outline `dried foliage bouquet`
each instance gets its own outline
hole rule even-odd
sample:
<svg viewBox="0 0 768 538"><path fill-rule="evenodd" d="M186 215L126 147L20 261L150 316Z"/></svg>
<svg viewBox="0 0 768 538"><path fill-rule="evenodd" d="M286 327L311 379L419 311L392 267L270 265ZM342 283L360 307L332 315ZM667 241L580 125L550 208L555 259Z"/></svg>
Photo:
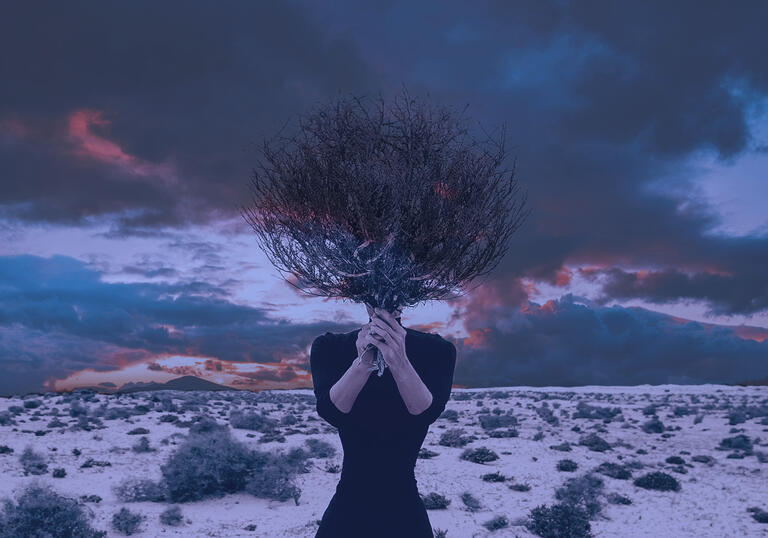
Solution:
<svg viewBox="0 0 768 538"><path fill-rule="evenodd" d="M266 140L263 146L264 162L259 162L251 177L252 207L240 207L272 264L280 271L290 274L286 281L309 295L339 298L395 311L424 301L454 299L457 288L491 271L505 254L507 240L529 213L523 210L527 196L518 203L513 199L518 187L513 171L499 169L505 155L503 129L500 142L491 141L490 150L467 136L467 130L452 111L417 102L406 90L389 105L380 97L375 110L368 110L360 97L342 98L318 107L301 119L299 133L291 137L275 136L285 144L274 150ZM385 366L379 350L376 359L380 376Z"/></svg>

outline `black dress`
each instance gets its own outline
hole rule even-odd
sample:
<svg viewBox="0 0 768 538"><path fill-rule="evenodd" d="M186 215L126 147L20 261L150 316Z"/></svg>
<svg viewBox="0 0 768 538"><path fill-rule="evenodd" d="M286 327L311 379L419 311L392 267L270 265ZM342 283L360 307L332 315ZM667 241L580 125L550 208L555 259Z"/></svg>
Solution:
<svg viewBox="0 0 768 538"><path fill-rule="evenodd" d="M377 371L371 372L349 413L343 413L330 401L329 391L357 357L356 339L360 329L344 334L325 333L314 340L309 354L318 415L337 428L343 448L343 464L340 479L333 496L323 515L315 538L379 537L416 538L434 538L426 509L418 491L414 471L418 453L426 436L428 428L442 413L450 396L456 358L455 345L438 335L406 328L405 345L408 359L434 397L430 407L417 416L408 411L389 368L379 377Z"/></svg>

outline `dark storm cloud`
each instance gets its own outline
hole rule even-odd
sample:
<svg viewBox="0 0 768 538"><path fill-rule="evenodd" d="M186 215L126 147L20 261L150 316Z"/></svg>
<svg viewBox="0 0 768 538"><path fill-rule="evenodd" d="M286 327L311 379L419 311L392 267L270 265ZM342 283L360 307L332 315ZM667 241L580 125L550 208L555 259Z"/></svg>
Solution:
<svg viewBox="0 0 768 538"><path fill-rule="evenodd" d="M467 317L470 338L457 345L459 361L456 368L456 382L467 386L548 386L719 383L731 383L764 378L768 373L768 338L761 342L737 337L732 328L689 322L683 324L671 317L641 308L601 307L584 299L568 294L544 305L528 304L523 314L519 309L471 307Z"/></svg>
<svg viewBox="0 0 768 538"><path fill-rule="evenodd" d="M331 323L299 325L282 323L268 318L261 309L233 304L217 293L211 294L212 286L199 282L180 284L122 284L101 282L99 273L87 267L83 262L64 256L46 258L25 255L0 257L0 368L0 395L40 390L43 382L52 378L61 379L74 372L87 368L103 371L116 370L130 363L146 362L159 353L215 357L222 361L273 363L288 355L305 361L306 349L314 337L326 331L345 331L351 329ZM211 363L206 363L206 369L219 369Z"/></svg>
<svg viewBox="0 0 768 538"><path fill-rule="evenodd" d="M716 211L696 199L686 162L696 151L711 150L724 160L765 147L765 140L753 140L747 121L752 106L768 92L768 34L763 29L768 3L746 2L730 5L694 2L570 2L529 0L518 2L442 2L439 8L422 2L239 3L220 6L202 2L113 4L80 2L52 3L44 9L18 2L13 17L0 18L0 47L15 52L0 59L0 203L13 204L3 211L34 221L66 222L127 211L110 235L162 233L161 226L228 216L246 192L242 187L254 161L248 143L270 134L315 102L341 91L368 94L396 92L403 81L414 94L428 91L437 101L458 106L469 103L468 116L491 128L506 120L508 149L518 160L516 174L528 191L533 214L511 241L510 251L487 286L514 310L527 301L520 277L563 285L570 277L563 264L578 265L601 286L605 298L635 298L662 303L690 298L706 302L713 314L755 314L768 306L768 237L726 238L707 233L719 223ZM117 345L147 345L162 349L181 344L142 320L127 335L120 331L134 319L108 312L101 324ZM217 356L239 357L244 350L205 323L194 332L195 342ZM63 323L95 335L102 327L78 327L67 309L53 304L51 310L35 309L30 324ZM568 367L566 348L553 342L548 356L567 380L586 375ZM640 379L649 374L595 359L615 379ZM489 309L475 304L465 321L474 328L489 320ZM186 299L184 324L206 313L196 300ZM683 350L679 358L666 354L670 370L679 371L694 360ZM645 189L651 183L673 188L680 198ZM228 314L225 298L212 303ZM735 341L733 350L754 356ZM149 309L149 320L167 314ZM101 118L77 111L105 111ZM651 267L647 275L627 267ZM648 320L633 314L640 328Z"/></svg>

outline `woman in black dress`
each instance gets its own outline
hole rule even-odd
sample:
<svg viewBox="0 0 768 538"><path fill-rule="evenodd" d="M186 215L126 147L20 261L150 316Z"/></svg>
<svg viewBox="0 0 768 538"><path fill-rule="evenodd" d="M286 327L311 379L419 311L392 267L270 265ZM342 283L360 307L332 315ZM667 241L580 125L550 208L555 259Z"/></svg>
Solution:
<svg viewBox="0 0 768 538"><path fill-rule="evenodd" d="M433 538L434 534L424 504L419 495L414 470L418 454L429 427L442 413L450 396L456 357L456 346L440 336L403 327L399 317L378 309L374 312L368 306L370 324L345 334L326 333L316 338L311 346L310 359L318 415L338 429L343 449L343 465L336 491L324 513L315 538L380 537L415 538ZM387 350L387 367L381 375L370 369L375 348L360 354L370 342ZM347 392L341 396L330 397L331 388L344 376ZM423 402L415 413L406 406L406 402ZM404 340L405 357L394 350ZM333 401L343 402L348 412L340 410ZM412 367L423 384L407 371ZM353 390L361 386L355 398ZM400 391L407 391L405 399Z"/></svg>

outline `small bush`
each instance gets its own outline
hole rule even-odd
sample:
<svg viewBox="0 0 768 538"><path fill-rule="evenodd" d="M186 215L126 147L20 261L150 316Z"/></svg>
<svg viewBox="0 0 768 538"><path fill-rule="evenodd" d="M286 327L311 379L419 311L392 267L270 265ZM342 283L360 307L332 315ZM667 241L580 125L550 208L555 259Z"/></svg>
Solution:
<svg viewBox="0 0 768 538"><path fill-rule="evenodd" d="M472 441L472 438L468 436L464 436L465 430L462 428L454 428L448 430L442 434L438 442L439 445L444 446L458 448L463 447L467 444Z"/></svg>
<svg viewBox="0 0 768 538"><path fill-rule="evenodd" d="M465 449L460 456L460 459L481 464L499 459L499 456L493 451L484 447L477 447L479 448Z"/></svg>
<svg viewBox="0 0 768 538"><path fill-rule="evenodd" d="M585 446L592 451L603 452L607 450L611 450L610 444L595 433L591 433L585 436L584 436L579 439L579 445Z"/></svg>
<svg viewBox="0 0 768 538"><path fill-rule="evenodd" d="M668 474L661 472L652 472L638 478L634 482L635 485L641 488L662 491L680 491L680 484L675 478Z"/></svg>
<svg viewBox="0 0 768 538"><path fill-rule="evenodd" d="M123 502L160 502L165 501L168 495L163 484L144 478L129 477L112 487L113 492L118 499Z"/></svg>
<svg viewBox="0 0 768 538"><path fill-rule="evenodd" d="M665 463L671 464L678 465L682 465L686 462L685 461L682 457L678 456L670 456L665 459Z"/></svg>
<svg viewBox="0 0 768 538"><path fill-rule="evenodd" d="M512 484L508 485L508 488L514 491L525 492L525 491L529 491L532 487L528 484L520 483L514 483L516 484Z"/></svg>
<svg viewBox="0 0 768 538"><path fill-rule="evenodd" d="M155 451L155 449L150 447L149 440L146 436L142 436L137 443L132 446L132 450L137 453L146 453Z"/></svg>
<svg viewBox="0 0 768 538"><path fill-rule="evenodd" d="M632 500L623 495L613 492L608 494L606 498L609 503L613 504L628 505L632 504Z"/></svg>
<svg viewBox="0 0 768 538"><path fill-rule="evenodd" d="M446 509L450 505L451 501L442 495L433 492L425 496L422 496L422 500L427 510Z"/></svg>
<svg viewBox="0 0 768 538"><path fill-rule="evenodd" d="M608 462L604 462L594 469L595 471L602 474L616 479L625 480L631 478L631 473L624 465Z"/></svg>
<svg viewBox="0 0 768 538"><path fill-rule="evenodd" d="M482 480L488 482L503 482L507 480L507 477L497 471L493 473L488 473L481 476Z"/></svg>
<svg viewBox="0 0 768 538"><path fill-rule="evenodd" d="M602 511L602 507L599 501L604 485L604 481L599 477L589 473L582 476L567 479L564 485L556 490L555 495L556 499L566 504L583 507L590 519Z"/></svg>
<svg viewBox="0 0 768 538"><path fill-rule="evenodd" d="M550 445L549 448L553 450L562 451L572 451L572 447L568 441L566 441L558 445Z"/></svg>
<svg viewBox="0 0 768 538"><path fill-rule="evenodd" d="M25 476L29 474L36 475L46 474L48 471L48 466L45 460L45 456L39 453L35 452L32 448L27 446L19 457L19 461L23 469Z"/></svg>
<svg viewBox="0 0 768 538"><path fill-rule="evenodd" d="M257 497L275 500L282 502L292 498L297 506L300 497L301 491L294 482L294 477L297 471L297 463L303 465L302 461L293 461L288 457L281 454L259 453L257 457L257 464L249 473L244 488L247 492Z"/></svg>
<svg viewBox="0 0 768 538"><path fill-rule="evenodd" d="M123 507L116 513L112 516L112 527L117 531L125 535L130 535L139 532L139 528L144 518L141 514L131 512L127 508Z"/></svg>
<svg viewBox="0 0 768 538"><path fill-rule="evenodd" d="M526 530L544 538L592 538L591 527L586 511L581 507L563 503L559 503L551 506L541 505L531 510L525 524Z"/></svg>
<svg viewBox="0 0 768 538"><path fill-rule="evenodd" d="M664 424L657 418L654 418L642 424L641 428L643 432L651 434L654 433L660 433L664 432L665 428Z"/></svg>
<svg viewBox="0 0 768 538"><path fill-rule="evenodd" d="M180 507L176 505L168 508L160 514L159 519L163 525L173 526L177 526L181 524L183 520L183 516Z"/></svg>
<svg viewBox="0 0 768 538"><path fill-rule="evenodd" d="M59 538L104 538L108 533L92 529L83 508L75 499L62 496L46 485L34 483L27 486L16 501L4 499L4 508L0 515L0 538L36 537Z"/></svg>
<svg viewBox="0 0 768 538"><path fill-rule="evenodd" d="M473 512L478 510L482 508L482 505L478 499L468 492L464 492L461 496L462 501L469 511Z"/></svg>
<svg viewBox="0 0 768 538"><path fill-rule="evenodd" d="M518 424L517 418L510 414L499 415L481 414L477 417L480 422L481 426L484 430L515 426Z"/></svg>
<svg viewBox="0 0 768 538"><path fill-rule="evenodd" d="M740 434L733 437L722 439L718 448L720 450L741 450L748 454L752 452L753 447L752 442L748 436L743 434Z"/></svg>
<svg viewBox="0 0 768 538"><path fill-rule="evenodd" d="M323 440L313 438L309 438L304 441L308 448L309 454L308 458L332 458L337 452L335 447L329 443Z"/></svg>
<svg viewBox="0 0 768 538"><path fill-rule="evenodd" d="M483 527L484 527L490 531L495 531L509 526L509 520L504 516L497 516L492 519L483 523Z"/></svg>
<svg viewBox="0 0 768 538"><path fill-rule="evenodd" d="M573 472L577 470L578 466L576 462L572 460L568 459L562 459L564 460L559 460L556 467L558 471L567 472Z"/></svg>

